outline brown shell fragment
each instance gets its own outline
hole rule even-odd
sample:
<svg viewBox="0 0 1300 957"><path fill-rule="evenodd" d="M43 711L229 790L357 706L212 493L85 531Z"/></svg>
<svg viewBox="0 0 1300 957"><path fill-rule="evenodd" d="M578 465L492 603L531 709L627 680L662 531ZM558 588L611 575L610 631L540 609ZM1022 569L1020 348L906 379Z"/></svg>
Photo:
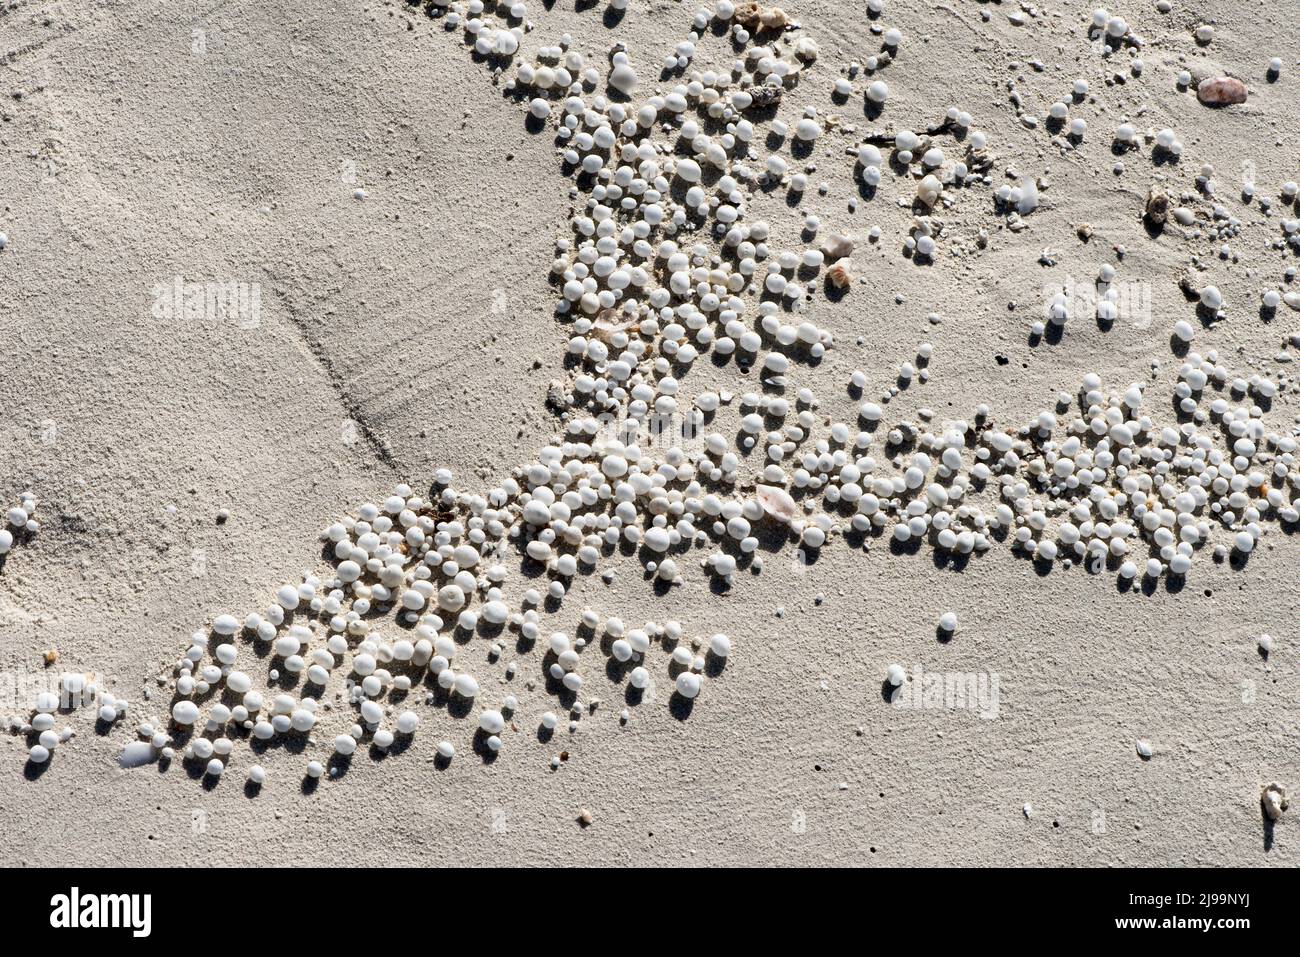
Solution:
<svg viewBox="0 0 1300 957"><path fill-rule="evenodd" d="M756 26L761 30L784 30L795 23L781 7L766 7L754 2L743 2L737 5L733 14L733 19L745 26L752 28Z"/></svg>
<svg viewBox="0 0 1300 957"><path fill-rule="evenodd" d="M1144 216L1150 222L1157 225L1162 225L1167 222L1169 213L1169 200L1167 194L1160 188L1154 186L1150 188L1146 202Z"/></svg>
<svg viewBox="0 0 1300 957"><path fill-rule="evenodd" d="M1223 106L1244 103L1247 98L1247 87L1242 81L1233 77L1204 78L1197 86L1197 95L1201 103L1210 106Z"/></svg>
<svg viewBox="0 0 1300 957"><path fill-rule="evenodd" d="M828 270L827 275L828 281L837 289L841 290L845 288L854 280L845 262L837 262Z"/></svg>
<svg viewBox="0 0 1300 957"><path fill-rule="evenodd" d="M748 91L751 96L752 106L762 109L781 102L784 88L766 83L752 88Z"/></svg>

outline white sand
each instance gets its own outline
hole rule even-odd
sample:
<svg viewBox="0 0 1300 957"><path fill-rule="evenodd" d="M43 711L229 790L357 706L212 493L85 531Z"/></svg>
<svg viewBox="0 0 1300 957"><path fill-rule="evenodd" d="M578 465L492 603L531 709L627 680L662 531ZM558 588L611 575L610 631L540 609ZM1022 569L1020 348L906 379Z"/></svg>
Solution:
<svg viewBox="0 0 1300 957"><path fill-rule="evenodd" d="M620 559L614 585L581 575L551 627L571 630L585 605L631 622L677 617L692 634L730 633L736 650L683 721L658 697L618 725L623 691L589 668L601 706L576 735L537 742L533 722L554 701L517 681L522 729L490 765L469 750L471 724L428 709L410 750L377 761L359 754L344 777L301 792L302 756L277 748L258 758L271 777L256 799L241 786L253 756L240 744L226 778L209 790L180 766L120 771L115 761L135 722L168 708L169 690L154 683L217 613L263 608L278 585L320 565L319 528L403 480L423 489L438 466L454 469L462 486L486 489L551 439L557 421L544 407L569 333L554 321L546 269L573 206L549 134L535 135L454 33L402 4L312 0L283 9L268 3L122 3L109 8L22 2L4 12L0 141L0 333L8 347L0 384L0 503L34 489L44 529L9 555L0 573L0 671L39 673L43 650L59 649L59 667L96 672L133 703L124 726L99 736L86 716L41 775L24 776L24 737L0 737L0 864L369 863L1299 864L1300 846L1284 820L1267 851L1258 797L1269 780L1297 789L1297 536L1273 528L1243 571L1199 557L1182 591L1119 591L1113 574L1056 567L1044 577L1002 545L958 571L876 541L868 556L838 541L805 569L787 549L719 595L688 556L683 586L657 598L634 559ZM997 162L1052 181L1025 232L994 231L988 249L917 266L900 254L909 214L887 188L849 214L857 190L848 137L826 136L813 157L831 195L808 194L827 231L882 229L883 241L854 255L860 282L837 304L819 295L810 314L839 344L818 367L799 372L837 416L852 415L843 382L859 367L881 388L923 339L935 343L930 379L891 402L888 417L966 416L983 401L1015 427L1095 370L1111 389L1146 380L1163 403L1178 373L1168 340L1175 319L1194 316L1175 282L1197 254L1232 307L1228 319L1197 336L1240 369L1271 360L1300 325L1284 306L1269 324L1256 315L1258 296L1296 257L1266 248L1281 229L1237 198L1243 162L1268 197L1297 170L1297 23L1266 18L1268 3L1178 1L1167 16L1146 0L1117 9L1149 41L1142 78L1115 87L1084 36L1091 5L1047 1L1024 28L1007 23L1011 4L889 2L883 22L905 31L884 120L921 128L956 102L988 133ZM565 1L531 5L524 53L565 33L597 64L616 38L642 58L642 88L655 84L661 55L686 33L694 6L637 0L616 28ZM1048 282L1090 281L1117 243L1128 249L1120 276L1151 286L1151 325L1073 318L1060 345L1025 343ZM1189 190L1202 163L1214 163L1222 200L1243 222L1240 263L1220 262L1210 239L1149 238L1137 217L1148 186L1162 174L1171 194ZM835 108L826 95L841 64L877 49L858 3L790 2L822 51L791 103L814 102L866 130L859 98ZM890 662L932 671L998 674L999 714L888 708L879 687ZM154 288L175 278L258 283L262 305L257 326L153 317ZM1013 76L1038 117L1081 75L1092 85L1088 139L1067 157L1016 120L1002 84ZM1176 130L1187 149L1180 166L1153 168L1145 152L1114 177L1109 139L1120 119ZM1217 64L1249 81L1248 105L1211 112L1173 86L1183 65ZM966 241L993 218L987 190L971 190L945 222ZM752 202L795 245L798 217L778 190ZM735 383L735 368L700 360L688 385ZM1285 431L1300 410L1293 389L1275 401L1268 419ZM939 644L933 622L946 609L960 615L959 636ZM1203 20L1219 27L1210 49L1197 48L1188 31ZM461 751L443 771L431 759L441 736ZM1262 79L1271 55L1290 57L1276 85ZM1277 640L1267 662L1255 650L1261 632ZM534 677L538 655L508 656ZM571 758L554 774L547 761L562 748Z"/></svg>

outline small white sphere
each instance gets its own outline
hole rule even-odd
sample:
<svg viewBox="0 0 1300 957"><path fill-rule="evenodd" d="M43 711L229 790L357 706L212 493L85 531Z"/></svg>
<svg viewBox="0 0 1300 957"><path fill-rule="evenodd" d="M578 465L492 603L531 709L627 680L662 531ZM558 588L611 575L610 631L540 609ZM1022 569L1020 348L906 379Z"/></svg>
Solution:
<svg viewBox="0 0 1300 957"><path fill-rule="evenodd" d="M277 601L280 606L287 610L292 610L297 608L300 600L297 588L287 584L280 587L277 592Z"/></svg>
<svg viewBox="0 0 1300 957"><path fill-rule="evenodd" d="M699 675L689 672L683 672L677 677L675 685L677 693L687 699L693 699L698 696L701 689L701 680Z"/></svg>
<svg viewBox="0 0 1300 957"><path fill-rule="evenodd" d="M494 710L485 710L480 714L479 721L479 728L489 734L496 735L503 731L505 726L505 720L500 711Z"/></svg>
<svg viewBox="0 0 1300 957"><path fill-rule="evenodd" d="M476 680L471 675L464 673L456 674L454 685L455 691L462 696L468 698L473 698L478 694L479 686Z"/></svg>

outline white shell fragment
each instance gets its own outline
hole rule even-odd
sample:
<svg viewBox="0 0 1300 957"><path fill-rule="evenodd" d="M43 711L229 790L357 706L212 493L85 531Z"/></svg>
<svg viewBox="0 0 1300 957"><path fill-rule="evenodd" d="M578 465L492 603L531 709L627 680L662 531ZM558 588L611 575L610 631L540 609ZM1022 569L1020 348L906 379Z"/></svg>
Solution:
<svg viewBox="0 0 1300 957"><path fill-rule="evenodd" d="M135 741L127 744L119 757L119 763L122 768L136 768L152 762L157 757L157 752L150 742L144 741Z"/></svg>
<svg viewBox="0 0 1300 957"><path fill-rule="evenodd" d="M1261 797L1262 810L1269 821L1278 821L1289 807L1289 803L1285 789L1275 781L1264 787Z"/></svg>
<svg viewBox="0 0 1300 957"><path fill-rule="evenodd" d="M788 524L795 519L798 513L798 507L793 498L786 490L774 486L756 485L756 496L765 514L777 520Z"/></svg>

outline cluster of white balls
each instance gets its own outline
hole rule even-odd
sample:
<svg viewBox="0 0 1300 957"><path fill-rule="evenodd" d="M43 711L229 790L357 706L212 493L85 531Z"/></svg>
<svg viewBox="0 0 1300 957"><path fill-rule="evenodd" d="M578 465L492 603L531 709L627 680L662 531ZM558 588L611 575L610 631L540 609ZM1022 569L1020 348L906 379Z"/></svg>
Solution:
<svg viewBox="0 0 1300 957"><path fill-rule="evenodd" d="M74 728L66 725L56 730L58 712L78 710L87 702L98 702L97 716L99 721L110 725L126 713L129 702L101 690L97 681L91 676L76 672L68 672L58 676L58 688L43 690L36 694L29 717L10 716L9 727L10 733L36 737L28 752L28 761L34 765L43 765L50 761L57 746L70 742L76 733Z"/></svg>
<svg viewBox="0 0 1300 957"><path fill-rule="evenodd" d="M19 536L28 536L36 534L39 530L39 524L35 517L38 502L34 494L29 491L21 494L19 504L7 510L4 525L0 530L0 556L10 552Z"/></svg>
<svg viewBox="0 0 1300 957"><path fill-rule="evenodd" d="M171 722L191 736L182 753L184 760L202 762L208 776L220 777L240 735L267 742L280 735L314 736L322 711L317 693L340 687L359 718L333 737L333 753L346 759L367 742L381 750L392 747L397 735L414 735L421 719L409 708L392 716L391 694L409 692L428 679L449 695L474 704L481 693L479 679L456 665L466 651L455 635L512 628L529 643L539 639L538 591L529 587L515 603L508 602L503 587L507 574L502 559L512 543L554 576L547 595L559 599L578 567L572 555L556 553L553 545L585 540L569 535L570 522L584 505L581 492L565 493L559 456L544 451L543 458L483 497L454 491L449 473L439 471L441 490L429 501L401 485L381 504L368 503L321 533L337 562L332 576L306 575L300 584L282 586L266 610L241 618L218 615L209 634L195 633L188 652L176 665L176 698L171 709ZM613 640L612 657L633 664L629 684L643 688L651 681L644 660L651 638L680 640L684 632L678 622L626 631L614 617L604 623ZM574 722L584 706L575 697L583 688L579 654L586 642L556 631L547 641L549 675L574 697ZM268 682L275 685L282 672L306 677L302 695L255 688L249 672L240 668L241 642L260 641L271 648ZM506 695L500 707L482 707L476 719L488 751L499 751L509 716L520 707L514 695ZM682 697L697 696L704 660L681 645L674 652L671 667L681 669L675 684ZM634 474L637 467L606 454L577 475ZM405 629L401 638L385 640L372 614L391 613ZM722 659L730 653L730 640L720 633L708 640L708 651ZM597 537L578 549L587 564L595 564L603 539ZM173 757L170 740L150 740L148 756ZM327 766L313 759L306 770L309 777L323 776ZM455 755L455 747L445 740L437 748L443 760ZM491 657L500 657L501 643L493 641ZM259 766L250 772L250 781L266 774Z"/></svg>
<svg viewBox="0 0 1300 957"><path fill-rule="evenodd" d="M1180 426L1158 426L1144 410L1144 390L1139 384L1107 397L1096 374L1085 376L1079 399L1082 415L1068 423L1064 440L1055 439L1056 416L1045 411L1016 439L1005 433L989 433L984 441L1003 456L997 469L1004 503L998 506L998 522L1012 532L1016 546L1046 561L1067 557L1096 563L1114 557L1122 578L1188 574L1195 552L1211 540L1217 527L1228 530L1233 549L1242 554L1252 552L1264 531L1264 515L1292 523L1298 515L1293 497L1300 488L1300 462L1296 437L1266 431L1258 407L1235 406L1220 396L1203 409L1197 396L1212 381L1229 379L1212 352L1205 358L1192 352L1184 363L1176 396L1189 420ZM1199 425L1216 422L1230 445L1226 451ZM1134 558L1133 544L1146 540L1152 554L1142 565ZM1244 379L1232 387L1241 393L1252 386ZM1228 547L1220 544L1215 554L1225 556Z"/></svg>
<svg viewBox="0 0 1300 957"><path fill-rule="evenodd" d="M1111 15L1105 8L1096 8L1092 14L1092 30L1094 35L1105 37L1111 41L1118 42L1123 41L1130 37L1130 27L1122 17Z"/></svg>
<svg viewBox="0 0 1300 957"><path fill-rule="evenodd" d="M965 555L988 550L997 536L1041 560L1116 557L1123 577L1137 574L1136 546L1147 543L1146 575L1185 574L1194 552L1225 526L1238 552L1250 551L1263 533L1265 517L1295 514L1296 439L1264 431L1258 410L1215 401L1204 411L1197 396L1219 370L1217 356L1189 356L1182 382L1193 420L1179 427L1155 425L1139 386L1108 396L1095 375L1084 379L1077 418L1063 425L1047 410L1019 430L1000 431L982 405L971 422L884 424L889 393L860 402L857 423L827 418L810 389L789 387L800 359L822 357L835 341L806 316L813 275L842 280L853 243L838 236L816 248L782 248L770 224L750 216L754 191L779 183L801 196L809 182L780 155L755 160L768 134L784 140L791 127L758 117L790 94L815 47L747 47L727 69L690 71L640 102L624 102L639 86L628 50L615 48L604 77L564 40L518 66L506 90L525 99L530 116L556 131L560 159L576 183L577 206L551 266L574 369L555 395L565 420L560 435L485 494L457 490L442 469L428 498L403 485L322 532L335 566L282 587L264 613L218 617L177 665L172 722L195 732L184 753L221 775L237 736L314 735L325 714L310 688L341 690L355 717L328 735L334 754L346 759L367 743L382 749L417 730L420 718L394 700L429 682L470 709L486 750L500 750L520 702L485 690L469 667L471 636L490 640L489 662L503 656L506 629L539 646L542 675L572 701L571 732L590 687L581 667L587 639L545 629L538 605L564 602L575 575L594 569L620 547L632 547L649 576L670 586L683 580L685 551L711 546L703 568L729 582L744 561L759 572L759 525L784 526L791 538L814 550L849 530ZM635 689L651 686L655 642L673 643L667 668L676 693L687 700L701 694L708 656L729 657L732 641L724 634L688 640L677 621L634 628L587 610L582 625L609 638L609 655ZM968 172L914 132L895 134L896 159L914 170L917 200L933 209ZM685 394L679 376L708 351L761 370L764 392ZM476 2L447 26L464 26L482 52L509 57L518 50L518 27L492 27ZM270 646L272 686L287 672L306 682L300 695L258 689L239 666L242 640ZM690 69L711 19L729 23L736 7L722 0L670 54L669 73ZM995 190L995 200L1016 217L1038 208L1038 184L1029 178ZM809 108L793 123L794 140L810 144L828 133L824 117ZM885 167L877 146L856 150L864 181L879 183ZM663 421L684 424L698 443L658 443L654 426ZM521 559L539 584L511 597L509 564ZM899 368L900 379L927 378L928 343ZM1128 37L1127 24L1106 14L1096 25L1115 40ZM909 240L923 256L934 253L934 236L924 229ZM1217 422L1232 444L1225 453L1202 425ZM712 416L735 416L736 429L707 431ZM883 104L889 89L877 79L865 96ZM984 149L987 138L977 130L969 138L970 158ZM953 107L947 120L965 130L971 118ZM1246 385L1262 396L1277 385L1261 378ZM1156 144L1173 152L1179 144L1162 130ZM306 774L320 778L327 766L312 758ZM950 634L958 624L950 611L938 623ZM856 372L850 386L860 393L870 377ZM446 739L436 747L444 761L456 752ZM553 730L560 720L548 709L540 725ZM747 44L749 32L733 23L732 38ZM1125 124L1117 138L1136 142L1137 133Z"/></svg>

